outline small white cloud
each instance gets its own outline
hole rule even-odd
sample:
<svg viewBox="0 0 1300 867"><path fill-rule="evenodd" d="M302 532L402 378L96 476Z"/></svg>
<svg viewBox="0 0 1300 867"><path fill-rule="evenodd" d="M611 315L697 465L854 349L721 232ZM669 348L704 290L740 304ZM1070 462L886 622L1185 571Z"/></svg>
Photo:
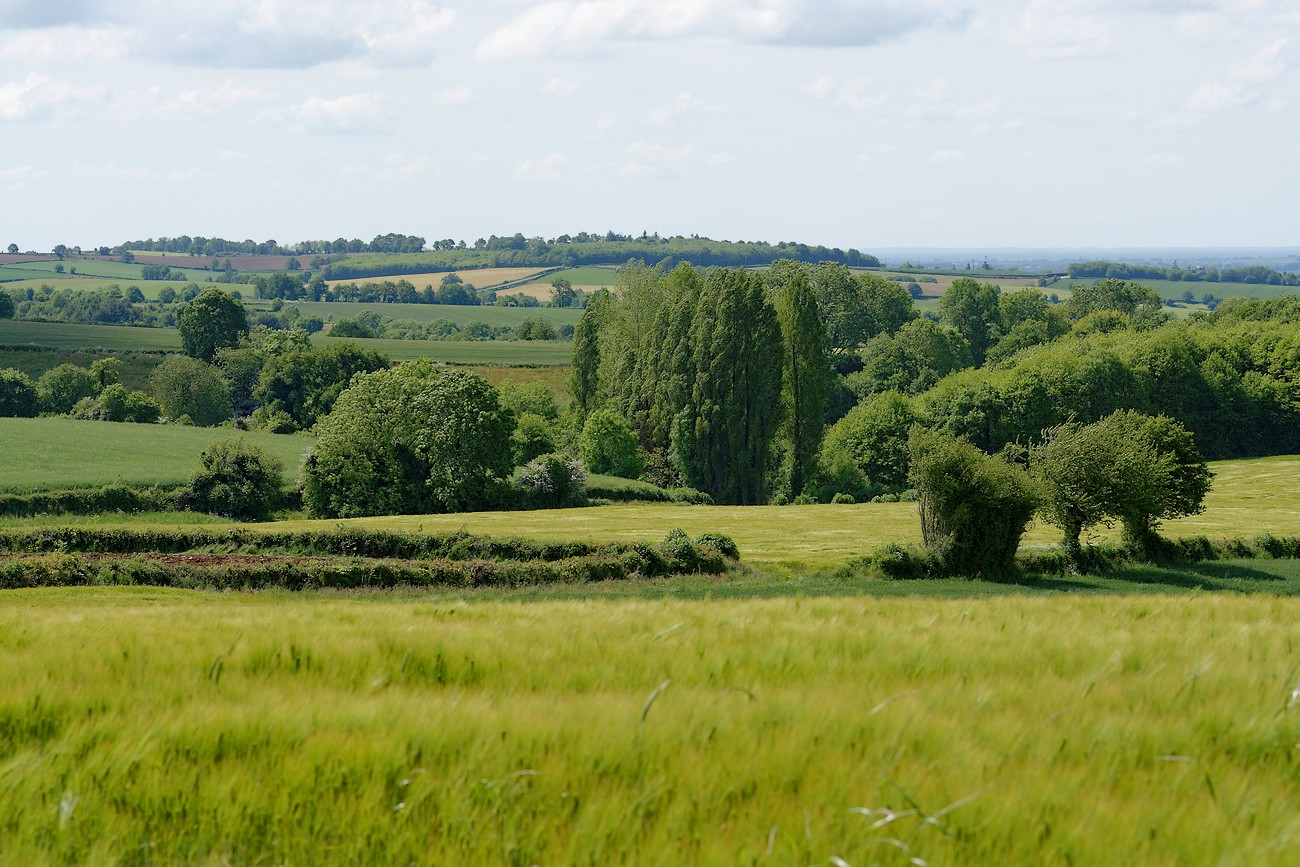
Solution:
<svg viewBox="0 0 1300 867"><path fill-rule="evenodd" d="M858 154L855 161L860 164L872 163L898 151L898 146L890 143L883 143L870 146Z"/></svg>
<svg viewBox="0 0 1300 867"><path fill-rule="evenodd" d="M966 161L966 154L961 149L941 149L930 154L926 161L935 164L949 164L962 163Z"/></svg>
<svg viewBox="0 0 1300 867"><path fill-rule="evenodd" d="M1284 50L1290 40L1284 37L1276 40L1253 54L1232 65L1222 80L1204 82L1198 86L1189 99L1188 109L1194 116L1237 109L1257 103L1263 98L1262 87L1278 79L1287 71Z"/></svg>
<svg viewBox="0 0 1300 867"><path fill-rule="evenodd" d="M1182 164L1185 160L1184 156L1180 154L1171 152L1158 152L1148 156L1147 162L1154 165L1167 166L1174 166Z"/></svg>
<svg viewBox="0 0 1300 867"><path fill-rule="evenodd" d="M384 159L384 167L377 173L376 177L381 180L409 180L424 176L441 174L437 169L436 165L430 157L419 155L413 156L402 153L390 153Z"/></svg>
<svg viewBox="0 0 1300 867"><path fill-rule="evenodd" d="M75 163L73 167L73 173L76 177L137 181L157 180L163 176L158 171L139 167L128 167L120 166L115 160L100 164L91 164Z"/></svg>
<svg viewBox="0 0 1300 867"><path fill-rule="evenodd" d="M691 165L720 166L732 161L730 155L724 152L709 153L692 144L672 146L638 140L628 146L625 162L612 168L616 173L633 177L642 177L655 174L685 172Z"/></svg>
<svg viewBox="0 0 1300 867"><path fill-rule="evenodd" d="M562 154L552 153L539 158L526 160L516 165L514 172L514 176L519 179L535 181L547 181L556 180L561 177L559 167L566 159Z"/></svg>
<svg viewBox="0 0 1300 867"><path fill-rule="evenodd" d="M29 165L23 165L0 169L0 181L6 188L15 190L25 188L31 183L47 177L48 172Z"/></svg>
<svg viewBox="0 0 1300 867"><path fill-rule="evenodd" d="M828 76L823 76L803 87L803 92L815 100L831 103L841 107L856 110L862 110L882 106L888 99L887 95L873 91L871 81L861 78L842 82Z"/></svg>
<svg viewBox="0 0 1300 867"><path fill-rule="evenodd" d="M216 153L217 162L222 165L231 166L238 165L244 163L248 158L246 153L232 149L222 149Z"/></svg>
<svg viewBox="0 0 1300 867"><path fill-rule="evenodd" d="M431 101L434 106L451 106L467 104L473 99L473 90L468 86L461 85L441 89L433 94Z"/></svg>
<svg viewBox="0 0 1300 867"><path fill-rule="evenodd" d="M103 87L83 87L64 82L56 81L43 74L31 72L21 81L13 81L0 84L0 121L20 121L45 115L57 108L67 104L95 100L101 98L105 92Z"/></svg>
<svg viewBox="0 0 1300 867"><path fill-rule="evenodd" d="M392 119L385 96L379 93L369 92L342 96L332 99L313 97L290 109L287 118L293 125L314 132L337 134L360 134L380 132L390 128Z"/></svg>
<svg viewBox="0 0 1300 867"><path fill-rule="evenodd" d="M258 87L241 85L229 80L216 87L181 91L169 99L157 102L153 110L156 114L181 119L187 119L217 115L231 109L272 98L270 94ZM134 106L148 105L150 101L133 98L125 101L128 109Z"/></svg>
<svg viewBox="0 0 1300 867"><path fill-rule="evenodd" d="M650 122L657 125L662 125L680 116L701 111L707 110L706 104L701 100L694 97L687 91L679 94L669 103L658 106L650 113L649 118Z"/></svg>
<svg viewBox="0 0 1300 867"><path fill-rule="evenodd" d="M1024 49L1031 56L1049 58L1064 58L1102 55L1109 51L1113 36L1115 15L1103 15L1104 10L1097 10L1097 14L1073 11L1068 3L1063 3L1058 0L1030 0L1021 13L1005 21L1001 28L1002 37L1008 42Z"/></svg>
<svg viewBox="0 0 1300 867"><path fill-rule="evenodd" d="M551 95L565 97L569 97L575 95L580 89L580 81L564 79L559 77L553 77L546 82L541 88L541 92Z"/></svg>
<svg viewBox="0 0 1300 867"><path fill-rule="evenodd" d="M62 26L17 32L0 43L0 58L28 64L45 64L65 61L70 58L82 60L111 60L126 56L130 35L129 31L121 28L92 28L76 26Z"/></svg>

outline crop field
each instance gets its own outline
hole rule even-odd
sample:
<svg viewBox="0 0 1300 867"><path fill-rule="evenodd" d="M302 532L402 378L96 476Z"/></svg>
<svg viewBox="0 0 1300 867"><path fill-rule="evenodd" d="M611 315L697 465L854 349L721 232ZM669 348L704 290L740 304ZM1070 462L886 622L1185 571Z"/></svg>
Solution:
<svg viewBox="0 0 1300 867"><path fill-rule="evenodd" d="M318 333L312 336L313 344L319 346L335 342L349 342L384 353L395 361L405 361L424 357L442 363L461 365L541 366L550 367L568 365L571 343L558 341L513 341L501 340L479 341L433 341L413 340L335 338Z"/></svg>
<svg viewBox="0 0 1300 867"><path fill-rule="evenodd" d="M0 418L0 491L24 491L88 487L120 482L131 485L162 485L186 482L200 466L199 455L211 442L236 436L246 437L279 457L285 465L286 482L295 481L302 456L313 441L305 435L280 435L215 428L100 422L60 418Z"/></svg>
<svg viewBox="0 0 1300 867"><path fill-rule="evenodd" d="M1300 295L1300 287L1263 284L1158 280L1141 278L1133 281L1155 289L1162 299L1181 300L1186 292L1190 291L1198 302L1206 294L1211 294L1220 299L1243 297L1266 299L1287 295ZM1077 284L1090 285L1097 281L1093 278L1080 279L1064 279L1055 283L1047 290L1068 289ZM1192 308L1204 309L1204 305L1197 303Z"/></svg>
<svg viewBox="0 0 1300 867"><path fill-rule="evenodd" d="M0 346L12 348L39 347L73 350L100 349L157 352L179 352L181 348L179 332L176 328L153 328L106 325L89 325L10 320L0 320Z"/></svg>
<svg viewBox="0 0 1300 867"><path fill-rule="evenodd" d="M99 277L56 275L52 275L52 279L31 279L10 281L0 284L0 289L30 289L38 291L46 287L56 290L91 291L103 291L114 287L125 293L128 288L133 286L139 289L147 300L157 301L163 288L169 286L179 294L181 290L192 282L196 282L203 288L213 284L206 283L207 278L195 281L186 280L178 281L144 281L137 278L129 280ZM227 290L240 287L224 286ZM248 287L242 287L246 292Z"/></svg>
<svg viewBox="0 0 1300 867"><path fill-rule="evenodd" d="M332 286L353 283L361 285L367 282L376 282L405 280L420 289L430 285L436 290L442 280L450 274L457 274L466 284L471 284L478 288L487 288L506 283L525 279L547 269L533 267L520 268L492 268L407 274L327 281L327 285Z"/></svg>
<svg viewBox="0 0 1300 867"><path fill-rule="evenodd" d="M1300 858L1295 812L1300 710L1294 707L1298 600L1263 597L1069 597L966 600L846 598L521 602L200 593L157 589L8 590L0 598L0 853L11 863L913 864L1181 865L1293 863Z"/></svg>
<svg viewBox="0 0 1300 867"><path fill-rule="evenodd" d="M297 307L304 316L317 316L326 322L353 317L364 311L373 311L387 317L424 322L445 319L462 328L470 322L478 321L493 326L515 326L527 319L539 317L551 321L557 327L564 324L576 325L581 315L581 310L565 308L532 308L465 305L293 301L284 303L286 307ZM251 310L270 310L271 301L244 299L245 306Z"/></svg>
<svg viewBox="0 0 1300 867"><path fill-rule="evenodd" d="M520 292L543 301L550 300L553 280L567 279L574 288L590 293L602 288L614 289L618 267L584 266L582 267L566 269L545 275L544 279L509 290L511 293Z"/></svg>

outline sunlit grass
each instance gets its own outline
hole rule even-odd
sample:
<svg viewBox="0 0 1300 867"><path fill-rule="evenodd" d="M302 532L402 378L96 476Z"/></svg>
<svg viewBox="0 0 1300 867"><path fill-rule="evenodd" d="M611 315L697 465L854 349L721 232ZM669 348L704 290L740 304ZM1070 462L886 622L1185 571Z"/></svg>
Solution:
<svg viewBox="0 0 1300 867"><path fill-rule="evenodd" d="M118 590L9 592L0 602L0 844L6 863L638 863L907 864L912 857L930 864L1281 864L1300 859L1295 815L1300 709L1293 707L1299 601L1256 597L1005 598L980 600L794 599L755 601L406 602Z"/></svg>

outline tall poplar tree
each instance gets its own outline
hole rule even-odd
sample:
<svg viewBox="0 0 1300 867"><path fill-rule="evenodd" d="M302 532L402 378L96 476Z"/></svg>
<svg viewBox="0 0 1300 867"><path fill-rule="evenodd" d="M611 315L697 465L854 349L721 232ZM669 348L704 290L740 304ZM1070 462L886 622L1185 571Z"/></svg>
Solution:
<svg viewBox="0 0 1300 867"><path fill-rule="evenodd" d="M780 403L782 353L781 332L775 309L768 301L760 276L739 269L718 269L708 274L694 313L690 331L692 387L689 400L675 420L673 431L674 460L688 483L710 494L717 502L743 505L767 502L767 465L781 414Z"/></svg>
<svg viewBox="0 0 1300 867"><path fill-rule="evenodd" d="M803 268L796 268L770 276L769 283L774 282L772 297L782 337L782 398L783 416L780 433L785 451L784 480L792 497L801 494L815 468L816 457L825 431L824 413L833 371L829 359L829 340L820 318L815 297Z"/></svg>
<svg viewBox="0 0 1300 867"><path fill-rule="evenodd" d="M590 299L574 331L571 353L571 367L569 377L570 390L580 423L597 407L601 358L600 343L602 326L612 299L607 291L599 290Z"/></svg>

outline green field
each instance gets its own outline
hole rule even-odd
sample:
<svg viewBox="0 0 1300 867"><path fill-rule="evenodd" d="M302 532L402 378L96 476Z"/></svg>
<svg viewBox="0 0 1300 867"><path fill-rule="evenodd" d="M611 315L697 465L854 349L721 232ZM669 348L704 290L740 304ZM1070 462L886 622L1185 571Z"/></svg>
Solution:
<svg viewBox="0 0 1300 867"><path fill-rule="evenodd" d="M202 286L215 285L201 281L155 281L127 280L75 276L53 275L52 279L35 279L19 280L0 284L0 289L30 289L38 291L45 287L57 290L90 291L101 291L116 288L125 293L130 286L138 287L147 300L157 300L163 288L169 286L178 293L191 282L197 282ZM225 286L228 290L235 287Z"/></svg>
<svg viewBox="0 0 1300 867"><path fill-rule="evenodd" d="M427 358L444 363L462 365L499 365L508 366L521 365L560 366L569 364L571 343L558 341L432 341L381 339L334 338L318 333L312 337L314 345L326 345L333 342L349 342L384 353L396 362L421 358Z"/></svg>
<svg viewBox="0 0 1300 867"><path fill-rule="evenodd" d="M327 322L353 317L364 311L373 311L389 318L428 322L444 318L462 328L470 322L479 321L492 326L515 326L527 319L539 317L553 322L557 327L564 324L576 325L581 316L582 310L567 308L529 308L459 305L292 301L285 303L285 307L295 307L305 316L316 316ZM272 301L245 299L243 304L250 310L271 310Z"/></svg>
<svg viewBox="0 0 1300 867"><path fill-rule="evenodd" d="M246 437L276 455L285 463L286 481L295 481L302 456L313 440L304 435L285 436L220 428L200 428L170 425L147 425L88 421L62 418L0 418L0 453L5 456L0 465L0 492L90 487L119 482L132 485L162 485L184 483L200 466L199 455L211 442L235 436Z"/></svg>
<svg viewBox="0 0 1300 867"><path fill-rule="evenodd" d="M122 362L121 381L128 390L148 390L150 375L166 356L160 354L124 352L106 353L101 351L41 348L0 348L0 369L18 369L35 381L48 370L65 363L88 368L97 360L110 355Z"/></svg>
<svg viewBox="0 0 1300 867"><path fill-rule="evenodd" d="M1300 861L1295 812L1300 710L1295 709L1297 600L1262 597L1019 597L977 600L822 598L695 602L674 601L470 602L437 596L352 598L87 587L79 590L6 591L0 600L0 853L12 864L219 863L1172 865L1279 864Z"/></svg>
<svg viewBox="0 0 1300 867"><path fill-rule="evenodd" d="M176 328L153 328L107 325L86 325L13 320L0 320L0 346L13 348L38 347L75 350L98 349L161 352L179 352L181 348L179 332Z"/></svg>
<svg viewBox="0 0 1300 867"><path fill-rule="evenodd" d="M1220 299L1236 297L1248 297L1265 299L1288 295L1300 295L1300 287L1242 283L1177 281L1142 278L1132 281L1152 288L1164 299L1181 300L1185 292L1190 291L1198 302L1207 292ZM1077 284L1090 285L1096 282L1095 278L1063 279L1046 288L1045 292L1068 290ZM1204 308L1198 304L1194 306Z"/></svg>

